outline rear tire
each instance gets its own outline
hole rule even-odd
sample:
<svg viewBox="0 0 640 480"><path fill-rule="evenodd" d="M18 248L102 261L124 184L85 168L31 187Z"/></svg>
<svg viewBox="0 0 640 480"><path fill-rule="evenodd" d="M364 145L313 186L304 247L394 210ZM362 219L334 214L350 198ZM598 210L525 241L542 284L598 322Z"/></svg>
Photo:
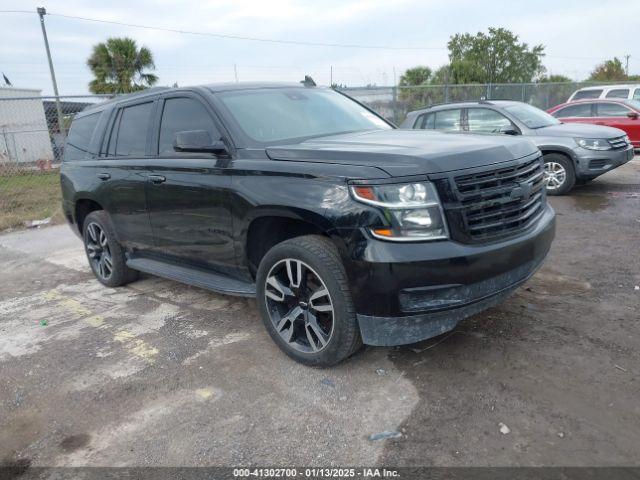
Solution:
<svg viewBox="0 0 640 480"><path fill-rule="evenodd" d="M115 233L108 214L104 210L92 211L83 221L83 240L88 260L94 274L101 283L109 287L118 287L136 280L139 274L136 270L130 269L126 264L126 260L123 249L116 239Z"/></svg>
<svg viewBox="0 0 640 480"><path fill-rule="evenodd" d="M572 161L564 155L555 153L550 153L543 156L545 169L546 193L553 196L565 195L573 188L576 182L575 168Z"/></svg>
<svg viewBox="0 0 640 480"><path fill-rule="evenodd" d="M328 367L338 363L351 355L361 347L362 342L345 270L337 250L331 241L323 237L310 235L287 240L270 249L260 263L257 274L257 301L265 327L276 344L289 356L299 362L309 366Z"/></svg>

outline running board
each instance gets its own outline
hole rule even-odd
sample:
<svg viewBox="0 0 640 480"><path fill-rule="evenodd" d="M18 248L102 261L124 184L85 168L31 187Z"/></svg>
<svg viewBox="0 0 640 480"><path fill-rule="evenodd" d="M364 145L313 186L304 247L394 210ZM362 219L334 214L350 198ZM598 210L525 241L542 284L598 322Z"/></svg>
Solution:
<svg viewBox="0 0 640 480"><path fill-rule="evenodd" d="M256 293L255 284L246 282L215 273L193 268L171 264L147 258L129 258L126 263L129 268L179 282L213 291L219 293L230 295L248 297L255 297Z"/></svg>

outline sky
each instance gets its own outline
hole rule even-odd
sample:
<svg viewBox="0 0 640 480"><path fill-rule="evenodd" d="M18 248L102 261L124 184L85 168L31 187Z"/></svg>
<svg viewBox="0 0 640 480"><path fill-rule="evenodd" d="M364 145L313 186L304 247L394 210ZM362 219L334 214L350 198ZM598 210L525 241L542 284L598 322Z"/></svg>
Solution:
<svg viewBox="0 0 640 480"><path fill-rule="evenodd" d="M425 49L401 50L292 45L184 34L83 21L49 15L45 19L59 90L62 95L80 95L88 93L88 84L92 77L86 63L94 44L115 36L130 36L153 52L160 85L178 84L182 86L237 80L244 81L299 81L308 73L320 84L328 85L331 81L353 87L371 84L392 86L406 68L426 64L434 69L448 62L446 43L452 34L485 31L490 27L505 27L531 45L544 44L547 55L543 61L550 73L561 74L577 80L586 78L595 65L614 56L630 55L629 68L631 74L640 74L640 45L635 39L633 19L640 18L640 0L513 0L509 2L470 0L345 0L301 1L281 0L263 1L241 0L112 0L105 2L70 0L58 1L0 0L0 10L29 10L34 14L0 13L0 69L16 87L36 88L49 95L53 91L36 7L43 6L51 13L185 30L293 41Z"/></svg>

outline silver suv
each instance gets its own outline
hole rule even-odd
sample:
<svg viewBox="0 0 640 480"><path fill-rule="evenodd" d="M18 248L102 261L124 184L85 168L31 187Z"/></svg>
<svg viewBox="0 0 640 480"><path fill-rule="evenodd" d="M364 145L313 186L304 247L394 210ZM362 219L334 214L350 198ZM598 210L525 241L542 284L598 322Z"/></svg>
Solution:
<svg viewBox="0 0 640 480"><path fill-rule="evenodd" d="M434 130L466 134L489 134L522 135L531 140L543 153L545 165L545 176L547 193L551 195L560 195L568 193L576 184L583 184L633 159L633 147L624 131L610 127L581 124L565 124L543 111L526 103L503 100L441 104L409 113L400 128Z"/></svg>

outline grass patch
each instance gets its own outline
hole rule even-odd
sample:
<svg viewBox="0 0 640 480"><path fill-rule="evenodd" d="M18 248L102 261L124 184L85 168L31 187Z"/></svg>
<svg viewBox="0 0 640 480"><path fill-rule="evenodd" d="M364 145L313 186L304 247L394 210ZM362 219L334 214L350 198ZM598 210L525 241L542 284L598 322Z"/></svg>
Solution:
<svg viewBox="0 0 640 480"><path fill-rule="evenodd" d="M59 170L47 172L34 171L10 175L0 175L0 231L12 228L24 228L24 222L52 217L51 223L60 223L64 220L61 204L61 192Z"/></svg>

